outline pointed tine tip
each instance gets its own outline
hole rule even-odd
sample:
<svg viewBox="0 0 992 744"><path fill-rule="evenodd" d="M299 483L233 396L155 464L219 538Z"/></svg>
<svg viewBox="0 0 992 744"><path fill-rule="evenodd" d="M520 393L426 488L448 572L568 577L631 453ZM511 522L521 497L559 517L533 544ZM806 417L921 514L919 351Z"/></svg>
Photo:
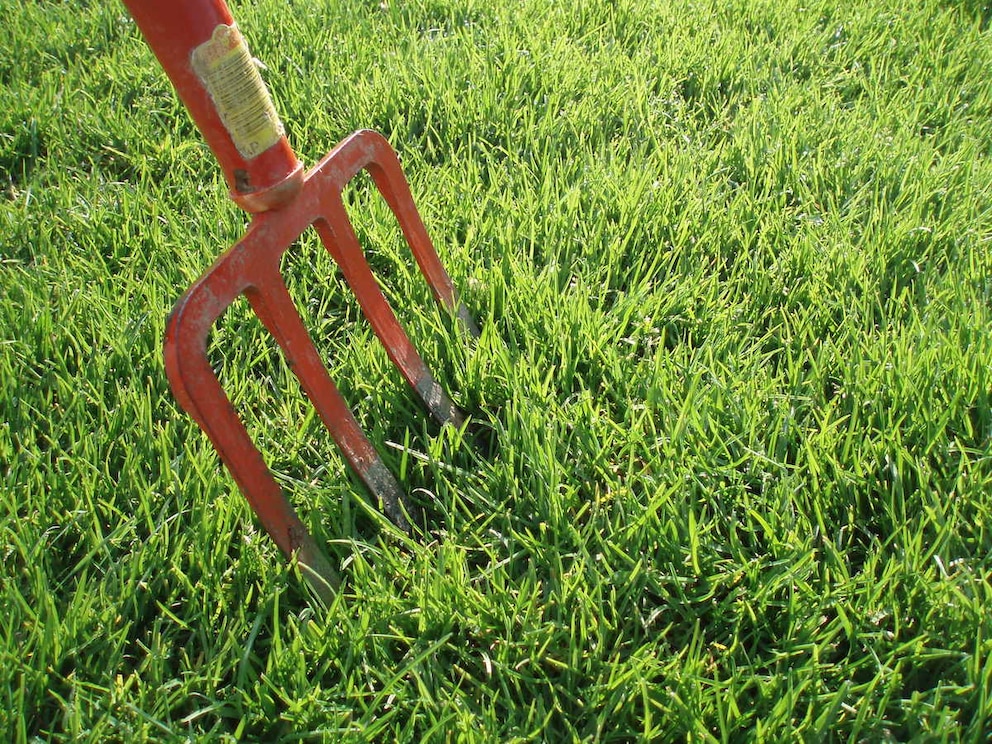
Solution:
<svg viewBox="0 0 992 744"><path fill-rule="evenodd" d="M398 483L393 475L385 465L382 460L377 458L360 476L378 502L383 513L400 529L409 536L413 533L411 518L416 520L416 510L410 507Z"/></svg>
<svg viewBox="0 0 992 744"><path fill-rule="evenodd" d="M481 332L464 303L459 303L456 311L456 315L463 327L473 338L477 339L481 336Z"/></svg>
<svg viewBox="0 0 992 744"><path fill-rule="evenodd" d="M432 417L441 425L450 424L460 429L465 423L465 415L451 399L438 382L425 370L413 386L415 391Z"/></svg>
<svg viewBox="0 0 992 744"><path fill-rule="evenodd" d="M325 568L314 567L300 561L298 565L307 583L322 606L326 609L332 602L341 584L340 576L329 565Z"/></svg>

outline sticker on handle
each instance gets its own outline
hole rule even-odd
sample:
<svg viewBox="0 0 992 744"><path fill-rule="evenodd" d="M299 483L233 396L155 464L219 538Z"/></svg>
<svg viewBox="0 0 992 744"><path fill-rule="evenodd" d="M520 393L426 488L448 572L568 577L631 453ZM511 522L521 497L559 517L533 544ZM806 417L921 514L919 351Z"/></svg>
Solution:
<svg viewBox="0 0 992 744"><path fill-rule="evenodd" d="M249 161L277 143L285 132L268 91L249 52L244 39L236 26L220 24L215 28L210 39L199 46L192 52L192 67L212 99L221 120L242 157Z"/></svg>

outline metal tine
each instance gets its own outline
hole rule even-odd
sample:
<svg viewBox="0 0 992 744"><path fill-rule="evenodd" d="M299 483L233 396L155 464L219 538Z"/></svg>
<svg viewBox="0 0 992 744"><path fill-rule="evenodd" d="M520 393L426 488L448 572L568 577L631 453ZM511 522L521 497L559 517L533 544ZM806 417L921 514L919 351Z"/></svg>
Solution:
<svg viewBox="0 0 992 744"><path fill-rule="evenodd" d="M458 428L464 424L465 416L437 382L394 314L369 266L343 203L341 193L345 185L362 169L368 170L375 184L396 217L405 238L438 303L454 313L470 335L478 338L479 332L438 257L417 210L397 156L388 142L379 133L364 129L354 134L339 146L330 157L315 167L313 173L317 179L334 157L341 166L328 173L331 177L318 208L323 218L313 223L325 246L335 260L391 360L417 394L433 417L441 424L451 424Z"/></svg>
<svg viewBox="0 0 992 744"><path fill-rule="evenodd" d="M374 331L384 346L390 359L420 398L433 417L441 424L452 424L459 428L464 422L464 415L435 380L393 312L367 262L352 228L341 206L338 215L331 214L329 219L319 221L314 225L322 240L338 265Z"/></svg>
<svg viewBox="0 0 992 744"><path fill-rule="evenodd" d="M438 256L417 208L397 154L382 135L370 130L358 133L372 142L374 156L366 166L374 182L395 216L417 263L432 289L436 299L457 317L467 332L474 338L480 337L480 332L466 306L460 301L455 287Z"/></svg>
<svg viewBox="0 0 992 744"><path fill-rule="evenodd" d="M270 537L286 555L296 555L299 564L307 570L308 580L318 596L327 603L340 583L340 578L326 558L274 479L212 368L207 355L207 337L216 319L240 292L235 283L243 280L227 270L231 262L217 264L182 299L170 317L166 334L165 363L170 383L180 404L189 412L209 438Z"/></svg>
<svg viewBox="0 0 992 744"><path fill-rule="evenodd" d="M410 517L418 522L418 516L405 509L402 489L364 433L354 415L331 378L295 306L277 266L256 274L254 287L246 293L253 310L279 345L289 365L321 419L351 467L381 504L381 508L392 521L408 535L411 531Z"/></svg>

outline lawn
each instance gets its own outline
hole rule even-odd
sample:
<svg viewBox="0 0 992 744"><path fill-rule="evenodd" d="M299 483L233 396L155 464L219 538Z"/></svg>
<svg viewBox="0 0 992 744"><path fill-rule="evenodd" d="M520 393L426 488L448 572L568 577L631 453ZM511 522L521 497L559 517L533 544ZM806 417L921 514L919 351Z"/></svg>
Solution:
<svg viewBox="0 0 992 744"><path fill-rule="evenodd" d="M386 208L362 178L347 193L357 231L392 304L443 385L473 418L470 432L431 425L381 348L331 260L310 235L292 250L283 266L292 292L341 390L390 468L426 515L425 531L410 539L378 519L247 303L232 307L211 337L210 356L277 478L345 580L329 607L320 606L262 529L203 434L171 398L160 352L166 317L175 300L245 228L246 218L228 199L219 169L120 3L0 0L0 738L19 742L237 740L294 741L984 741L992 722L992 9L983 0L590 0L575 4L531 0L241 1L232 5L301 158L312 164L353 129L379 129L399 152L428 232L484 333L468 340L433 303Z"/></svg>

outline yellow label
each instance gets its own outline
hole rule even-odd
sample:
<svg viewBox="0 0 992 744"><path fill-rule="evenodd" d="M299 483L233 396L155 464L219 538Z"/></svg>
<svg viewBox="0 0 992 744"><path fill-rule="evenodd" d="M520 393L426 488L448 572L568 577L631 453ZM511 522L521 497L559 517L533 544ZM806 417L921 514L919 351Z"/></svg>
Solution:
<svg viewBox="0 0 992 744"><path fill-rule="evenodd" d="M211 39L197 47L192 54L192 67L211 97L221 120L239 152L246 160L254 158L278 142L284 131L267 89L237 27L220 24L214 30Z"/></svg>

